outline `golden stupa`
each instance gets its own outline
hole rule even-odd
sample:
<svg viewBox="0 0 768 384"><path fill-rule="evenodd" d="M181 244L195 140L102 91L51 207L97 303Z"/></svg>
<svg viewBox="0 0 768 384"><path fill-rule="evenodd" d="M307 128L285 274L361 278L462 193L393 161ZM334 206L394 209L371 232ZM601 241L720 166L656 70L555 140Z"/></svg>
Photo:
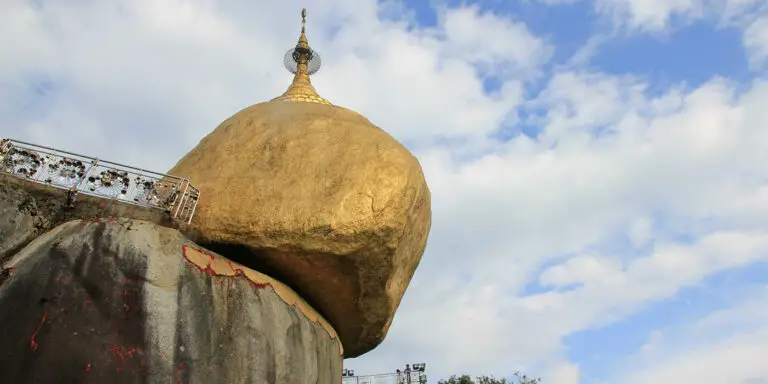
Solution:
<svg viewBox="0 0 768 384"><path fill-rule="evenodd" d="M293 81L284 94L272 100L273 101L312 102L331 105L328 101L319 96L311 83L309 73L309 63L315 53L312 51L305 34L306 22L306 9L302 9L302 27L299 40L293 52L293 57L296 64L296 69Z"/></svg>
<svg viewBox="0 0 768 384"><path fill-rule="evenodd" d="M310 82L315 52L310 47L305 32L306 11L302 9L302 29L298 43L292 53L295 66L293 82L281 97L243 109L226 120L177 163L170 173L191 179L201 190L201 199L191 227L200 243L221 251L225 255L272 276L292 287L335 328L343 345L345 357L358 356L376 347L385 337L398 306L424 251L431 222L430 194L419 162L407 149L388 134L357 113L331 104L319 95Z"/></svg>

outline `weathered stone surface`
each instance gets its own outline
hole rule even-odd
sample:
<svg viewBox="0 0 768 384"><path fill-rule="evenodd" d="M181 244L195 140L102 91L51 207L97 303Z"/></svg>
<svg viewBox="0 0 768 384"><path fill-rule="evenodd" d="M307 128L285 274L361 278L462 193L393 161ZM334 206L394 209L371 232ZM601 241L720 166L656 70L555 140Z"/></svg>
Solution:
<svg viewBox="0 0 768 384"><path fill-rule="evenodd" d="M13 252L33 239L40 233L51 227L56 215L57 207L54 201L40 201L44 206L38 206L38 201L32 194L13 184L0 182L0 262Z"/></svg>
<svg viewBox="0 0 768 384"><path fill-rule="evenodd" d="M70 219L86 219L102 217L118 217L145 220L171 227L185 227L173 221L168 213L157 209L133 205L82 194L77 195L71 205L68 199L68 191L0 173L0 263L16 250L25 245L40 234Z"/></svg>
<svg viewBox="0 0 768 384"><path fill-rule="evenodd" d="M204 139L171 170L171 174L189 178L201 189L201 198L192 226L200 235L199 241L211 247L230 245L226 255L274 276L294 288L329 320L340 335L347 357L355 357L373 348L383 340L396 310L424 251L431 222L430 195L419 162L402 145L362 116L346 109L317 103L291 103L278 101L259 104L246 108L224 122Z"/></svg>
<svg viewBox="0 0 768 384"><path fill-rule="evenodd" d="M0 277L0 377L8 383L293 383L339 383L342 360L341 347L332 328L290 289L267 276L228 261L191 243L176 230L141 221L118 220L72 221L61 225L37 238L3 265Z"/></svg>

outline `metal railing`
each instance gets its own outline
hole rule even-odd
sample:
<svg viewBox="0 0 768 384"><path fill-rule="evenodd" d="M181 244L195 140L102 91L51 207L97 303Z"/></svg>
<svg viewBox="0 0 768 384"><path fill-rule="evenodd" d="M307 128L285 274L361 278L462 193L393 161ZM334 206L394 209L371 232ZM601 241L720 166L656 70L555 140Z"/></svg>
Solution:
<svg viewBox="0 0 768 384"><path fill-rule="evenodd" d="M371 375L362 376L342 377L342 384L406 384L408 383L413 384L426 383L426 375L422 372L416 372L414 371L407 374L403 372L397 373L391 373Z"/></svg>
<svg viewBox="0 0 768 384"><path fill-rule="evenodd" d="M389 373L387 374L382 374L361 376L345 377L342 378L342 384L399 384L398 377L397 373Z"/></svg>
<svg viewBox="0 0 768 384"><path fill-rule="evenodd" d="M0 143L0 172L31 181L122 203L164 210L170 213L172 217L190 224L193 217L201 194L199 190L191 184L189 179L150 171L69 152L10 139L2 139Z"/></svg>

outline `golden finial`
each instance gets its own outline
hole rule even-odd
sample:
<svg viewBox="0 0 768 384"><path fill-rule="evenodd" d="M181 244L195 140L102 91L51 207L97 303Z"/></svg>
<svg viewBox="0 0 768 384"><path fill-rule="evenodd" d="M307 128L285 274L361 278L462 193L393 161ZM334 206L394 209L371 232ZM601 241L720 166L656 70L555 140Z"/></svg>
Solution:
<svg viewBox="0 0 768 384"><path fill-rule="evenodd" d="M328 101L319 96L311 83L309 76L319 70L320 64L320 59L318 54L311 49L305 34L306 18L306 10L304 7L301 12L302 20L302 25L300 37L295 47L286 54L284 62L288 70L295 74L293 81L283 95L272 100L273 101L312 102L326 104L330 104Z"/></svg>

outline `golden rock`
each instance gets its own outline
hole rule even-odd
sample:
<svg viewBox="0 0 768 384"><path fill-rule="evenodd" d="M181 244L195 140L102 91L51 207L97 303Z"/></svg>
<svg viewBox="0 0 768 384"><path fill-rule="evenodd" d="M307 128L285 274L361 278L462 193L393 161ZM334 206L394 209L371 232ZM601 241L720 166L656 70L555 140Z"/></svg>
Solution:
<svg viewBox="0 0 768 384"><path fill-rule="evenodd" d="M356 357L376 347L385 337L397 308L423 254L431 224L430 194L419 162L408 150L388 134L357 113L330 104L315 93L300 57L294 82L284 96L246 108L225 121L176 164L169 173L191 179L200 189L201 197L192 225L201 242L225 255L255 269L269 274L293 288L335 328L343 345L345 357ZM297 93L305 94L303 102L295 97Z"/></svg>
<svg viewBox="0 0 768 384"><path fill-rule="evenodd" d="M278 279L293 287L335 327L345 348L345 356L354 357L372 349L382 341L424 250L431 222L430 196L419 162L401 144L360 115L342 108L309 102L291 103L273 101L246 108L224 122L179 162L169 173L190 178L200 189L201 197L192 227L206 243L242 246L247 254L237 256L239 261L256 269L265 267Z"/></svg>

